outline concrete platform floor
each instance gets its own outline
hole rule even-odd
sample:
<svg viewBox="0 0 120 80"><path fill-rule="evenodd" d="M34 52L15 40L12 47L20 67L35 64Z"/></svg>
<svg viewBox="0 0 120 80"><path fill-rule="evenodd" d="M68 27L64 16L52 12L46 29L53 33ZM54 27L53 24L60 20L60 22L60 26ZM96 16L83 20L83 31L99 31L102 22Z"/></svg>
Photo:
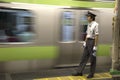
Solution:
<svg viewBox="0 0 120 80"><path fill-rule="evenodd" d="M69 68L57 68L51 69L37 70L32 72L28 72L12 73L0 73L0 80L87 80L86 77L89 72L89 67L86 67L84 71L84 75L83 77L77 76L79 77L71 76L73 72L74 73L77 71L75 71L77 67L71 67ZM97 79L101 80L99 79L102 78L102 80L112 80L110 79L111 77L112 76L108 73L110 69L110 66L106 67L104 66L100 66L96 68L96 73L94 78L92 79L95 80L99 80Z"/></svg>
<svg viewBox="0 0 120 80"><path fill-rule="evenodd" d="M87 74L86 74L82 76L65 76L57 77L47 78L33 79L34 80L91 80L86 78L87 76ZM110 75L110 74L106 72L107 73L96 73L94 77L90 79L93 80L111 80L112 79L112 75Z"/></svg>

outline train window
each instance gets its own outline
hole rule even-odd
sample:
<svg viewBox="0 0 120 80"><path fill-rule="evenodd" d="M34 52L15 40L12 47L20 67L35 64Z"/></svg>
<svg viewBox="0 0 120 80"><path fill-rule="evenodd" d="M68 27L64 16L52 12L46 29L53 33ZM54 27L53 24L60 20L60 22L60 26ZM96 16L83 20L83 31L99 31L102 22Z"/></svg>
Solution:
<svg viewBox="0 0 120 80"><path fill-rule="evenodd" d="M64 42L73 41L75 36L74 33L74 13L71 11L66 11L62 13L62 21L61 34L61 41Z"/></svg>
<svg viewBox="0 0 120 80"><path fill-rule="evenodd" d="M82 13L84 14L80 14L80 18L79 21L80 19L79 32L79 41L84 41L86 36L87 24L88 24L87 19L88 18L84 15L87 13Z"/></svg>
<svg viewBox="0 0 120 80"><path fill-rule="evenodd" d="M24 23L22 24L26 24L30 25L32 23L31 19L32 21L31 17L23 17Z"/></svg>
<svg viewBox="0 0 120 80"><path fill-rule="evenodd" d="M4 8L6 9L1 9L0 12L0 16L1 14L0 19L0 43L6 43L11 42L9 43L18 42L30 42L35 38L33 38L35 34L32 28L33 28L32 23L32 17L33 17L32 13L27 10L17 9L10 9L6 8L8 9Z"/></svg>

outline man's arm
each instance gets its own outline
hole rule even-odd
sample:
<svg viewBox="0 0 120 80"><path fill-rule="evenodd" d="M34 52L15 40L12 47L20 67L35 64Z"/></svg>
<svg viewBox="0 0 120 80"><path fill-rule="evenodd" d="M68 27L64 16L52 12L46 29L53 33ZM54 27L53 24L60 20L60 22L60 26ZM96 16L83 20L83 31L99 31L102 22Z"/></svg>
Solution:
<svg viewBox="0 0 120 80"><path fill-rule="evenodd" d="M85 39L85 43L87 40L87 36Z"/></svg>
<svg viewBox="0 0 120 80"><path fill-rule="evenodd" d="M98 37L100 36L96 35L95 37L95 41L94 46L97 46L98 44Z"/></svg>
<svg viewBox="0 0 120 80"><path fill-rule="evenodd" d="M97 24L95 28L95 41L94 46L97 46L98 44L98 39L99 35L98 24Z"/></svg>

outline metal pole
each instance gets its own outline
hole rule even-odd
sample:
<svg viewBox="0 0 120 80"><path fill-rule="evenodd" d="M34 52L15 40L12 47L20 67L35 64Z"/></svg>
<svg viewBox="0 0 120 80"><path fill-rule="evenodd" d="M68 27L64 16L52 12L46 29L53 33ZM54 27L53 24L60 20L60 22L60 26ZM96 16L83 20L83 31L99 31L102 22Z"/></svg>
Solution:
<svg viewBox="0 0 120 80"><path fill-rule="evenodd" d="M112 55L113 53L112 57L113 55L112 62L112 69L117 70L119 70L120 64L120 60L119 62L120 58L120 0L117 0L117 4L116 2L117 6L117 9L116 14L117 14L115 19L116 19L114 27L114 29L113 33L114 31L113 36L113 52Z"/></svg>

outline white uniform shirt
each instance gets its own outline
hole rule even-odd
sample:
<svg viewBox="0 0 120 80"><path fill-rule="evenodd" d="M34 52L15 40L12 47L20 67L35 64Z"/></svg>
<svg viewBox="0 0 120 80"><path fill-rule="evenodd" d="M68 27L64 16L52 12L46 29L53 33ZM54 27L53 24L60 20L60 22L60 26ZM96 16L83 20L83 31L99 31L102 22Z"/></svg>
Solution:
<svg viewBox="0 0 120 80"><path fill-rule="evenodd" d="M95 39L95 36L99 34L98 29L98 23L96 21L92 21L92 22L88 24L87 31L86 30L87 36L85 37Z"/></svg>

